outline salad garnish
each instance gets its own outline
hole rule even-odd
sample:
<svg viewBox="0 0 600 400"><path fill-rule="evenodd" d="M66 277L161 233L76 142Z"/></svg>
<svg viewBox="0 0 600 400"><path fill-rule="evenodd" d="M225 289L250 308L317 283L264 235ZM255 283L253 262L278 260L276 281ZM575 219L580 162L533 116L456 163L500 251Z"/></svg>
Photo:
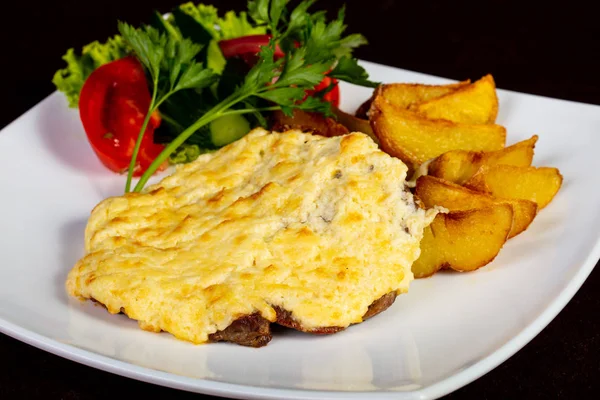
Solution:
<svg viewBox="0 0 600 400"><path fill-rule="evenodd" d="M110 146L117 147L129 157L125 192L142 190L151 176L169 160L173 162L187 162L204 152L214 150L238 139L255 126L265 126L270 112L280 110L289 116L296 109L333 116L331 106L339 102L338 80L375 88L376 83L369 80L366 72L352 55L354 48L367 43L361 34L343 35L346 29L343 7L332 21L328 21L323 10L311 14L308 10L317 0L304 0L289 12L287 7L290 0L250 0L247 13L227 13L221 19L214 7L189 3L177 7L166 19L156 12L151 23L137 28L122 22L118 24L120 34L103 45L96 42L86 48L79 59L71 49L65 57L69 66L55 75L54 84L67 95L71 106L78 104L81 111L90 107L81 105L82 97L77 98L100 64L119 61L126 56L136 58L144 69L150 94L149 104L145 107L138 102L135 109L143 114L143 118L118 118L130 121L131 127L112 123L112 131L98 139L110 142ZM148 164L146 148L148 142L162 150ZM137 97L121 92L126 101L110 101L102 106L109 108ZM139 181L132 190L132 177L141 173ZM137 135L132 134L132 127L137 127ZM115 112L97 115L121 115ZM91 129L84 125L89 138Z"/></svg>

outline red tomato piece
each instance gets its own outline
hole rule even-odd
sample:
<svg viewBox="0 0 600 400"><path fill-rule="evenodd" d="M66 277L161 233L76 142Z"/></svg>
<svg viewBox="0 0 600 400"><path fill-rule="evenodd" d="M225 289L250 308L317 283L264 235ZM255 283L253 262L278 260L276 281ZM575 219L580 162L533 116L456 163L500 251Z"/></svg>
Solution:
<svg viewBox="0 0 600 400"><path fill-rule="evenodd" d="M268 34L263 34L261 35L252 35L226 40L219 41L219 46L223 54L226 59L237 56L242 57L246 61L251 61L252 57L257 55L262 47L268 45L272 36ZM284 54L279 45L276 45L275 56L276 59L283 57Z"/></svg>
<svg viewBox="0 0 600 400"><path fill-rule="evenodd" d="M262 35L251 35L233 39L220 41L219 46L225 58L239 57L245 61L249 66L253 66L258 59L258 53L261 47L268 45L272 36L267 34ZM333 106L338 107L340 100L340 92L338 82L336 79L325 77L323 81L312 90L305 91L309 97L317 92L325 89L333 82L336 86L322 98L325 100L331 102ZM275 59L281 58L285 55L278 44L275 51Z"/></svg>
<svg viewBox="0 0 600 400"><path fill-rule="evenodd" d="M86 80L80 94L79 105L80 117L90 143L101 162L107 167L113 171L121 173L128 170L137 138L150 105L151 99L143 67L135 57L126 57L98 67ZM156 112L151 117L144 136L136 162L135 176L141 175L164 148L164 146L153 143L154 130L160 125L160 116Z"/></svg>
<svg viewBox="0 0 600 400"><path fill-rule="evenodd" d="M312 90L306 90L307 96L311 96L327 88L332 84L334 85L333 89L324 95L323 98L324 100L329 102L335 107L339 107L340 99L340 94L339 83L337 79L328 77L326 77Z"/></svg>

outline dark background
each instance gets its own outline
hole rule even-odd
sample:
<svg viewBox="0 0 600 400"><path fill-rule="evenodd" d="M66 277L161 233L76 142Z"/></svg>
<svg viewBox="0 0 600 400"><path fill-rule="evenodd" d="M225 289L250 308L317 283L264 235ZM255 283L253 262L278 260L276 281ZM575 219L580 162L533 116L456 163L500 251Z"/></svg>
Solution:
<svg viewBox="0 0 600 400"><path fill-rule="evenodd" d="M600 25L595 7L584 1L569 1L554 5L549 2L507 1L397 1L387 0L353 1L347 0L347 20L350 31L363 33L372 43L356 52L359 58L407 69L455 79L477 78L491 72L501 88L590 103L600 104ZM102 40L115 33L117 18L135 24L147 20L152 8L165 12L182 1L154 0L105 0L98 2L72 0L52 1L13 1L9 3L0 28L2 58L0 64L3 94L0 128L4 126L55 90L50 81L55 70L63 67L61 56L67 48L80 46L97 39ZM510 359L480 379L446 397L452 400L471 398L484 399L542 398L579 399L594 398L600 388L600 271L595 271L559 316L534 340ZM117 397L187 399L204 397L134 381L77 364L41 351L0 334L0 399L103 399ZM208 1L223 10L245 8L245 1ZM316 5L336 11L345 1L321 0Z"/></svg>

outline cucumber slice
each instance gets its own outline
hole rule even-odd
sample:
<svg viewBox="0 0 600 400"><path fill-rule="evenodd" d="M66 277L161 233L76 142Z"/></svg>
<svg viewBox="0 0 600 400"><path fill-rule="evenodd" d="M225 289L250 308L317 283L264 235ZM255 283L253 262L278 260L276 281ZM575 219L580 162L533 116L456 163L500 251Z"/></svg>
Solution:
<svg viewBox="0 0 600 400"><path fill-rule="evenodd" d="M248 120L241 115L234 114L232 115L227 115L219 118L210 123L211 140L215 146L220 147L224 146L241 138L249 132L251 128Z"/></svg>
<svg viewBox="0 0 600 400"><path fill-rule="evenodd" d="M159 13L155 10L151 18L151 25L155 28L162 34L166 34L169 36L180 39L181 35L174 26Z"/></svg>

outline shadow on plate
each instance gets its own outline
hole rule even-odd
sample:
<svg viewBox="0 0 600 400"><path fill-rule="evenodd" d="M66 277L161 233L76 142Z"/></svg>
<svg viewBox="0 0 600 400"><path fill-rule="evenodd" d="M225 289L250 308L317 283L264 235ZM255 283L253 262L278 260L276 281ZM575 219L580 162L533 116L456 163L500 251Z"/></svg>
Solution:
<svg viewBox="0 0 600 400"><path fill-rule="evenodd" d="M65 223L61 228L59 232L60 254L60 262L63 267L55 278L56 295L62 303L66 304L70 301L65 288L66 277L76 263L84 254L84 233L87 222L87 218L82 220L76 220Z"/></svg>
<svg viewBox="0 0 600 400"><path fill-rule="evenodd" d="M102 173L106 170L99 161L88 143L86 136L80 121L78 111L68 109L63 98L53 97L41 108L41 114L37 121L38 127L42 135L42 139L47 147L61 162L70 167L89 173Z"/></svg>
<svg viewBox="0 0 600 400"><path fill-rule="evenodd" d="M496 123L504 126L504 122L509 120L515 105L514 97L510 96L501 96L499 99L498 116L497 114ZM507 137L507 145L512 144L511 140L512 140L510 133Z"/></svg>

